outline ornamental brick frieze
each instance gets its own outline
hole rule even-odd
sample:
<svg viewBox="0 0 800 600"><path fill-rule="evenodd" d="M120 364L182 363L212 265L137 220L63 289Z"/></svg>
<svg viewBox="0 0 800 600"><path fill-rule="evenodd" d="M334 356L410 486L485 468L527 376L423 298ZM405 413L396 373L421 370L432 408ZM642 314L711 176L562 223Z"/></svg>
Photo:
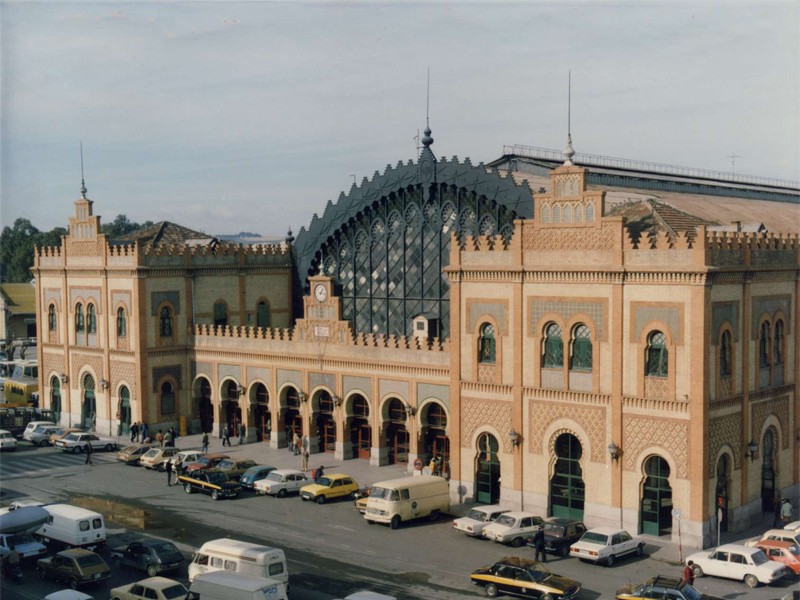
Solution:
<svg viewBox="0 0 800 600"><path fill-rule="evenodd" d="M709 455L708 460L709 478L715 477L715 471L717 464L717 456L721 448L725 445L730 445L733 451L734 467L737 470L741 468L741 441L742 419L741 413L735 413L709 420Z"/></svg>
<svg viewBox="0 0 800 600"><path fill-rule="evenodd" d="M130 397L135 399L137 390L136 381L136 366L134 362L112 361L110 365L111 377L111 391L116 394L120 384L124 383L129 389L131 395Z"/></svg>
<svg viewBox="0 0 800 600"><path fill-rule="evenodd" d="M578 250L601 251L621 248L621 240L617 241L617 234L620 226L616 223L603 223L600 228L592 227L565 227L536 229L527 224L523 229L522 245L524 251L547 251Z"/></svg>
<svg viewBox="0 0 800 600"><path fill-rule="evenodd" d="M178 391L182 389L182 369L181 365L168 365L170 366L152 367L152 389L153 393L157 393L158 383L164 377L169 376L175 379Z"/></svg>
<svg viewBox="0 0 800 600"><path fill-rule="evenodd" d="M45 353L43 357L43 365L41 370L43 377L49 377L51 373L55 373L59 376L63 373L65 373L64 364L64 357L60 354Z"/></svg>
<svg viewBox="0 0 800 600"><path fill-rule="evenodd" d="M623 451L624 469L628 471L635 471L638 458L643 450L651 446L659 446L668 451L676 463L677 469L676 477L686 480L688 471L688 456L689 450L688 423L631 416L624 419L624 444Z"/></svg>
<svg viewBox="0 0 800 600"><path fill-rule="evenodd" d="M82 384L79 380L79 376L82 369L87 366L91 367L99 380L105 377L103 370L103 359L102 355L89 355L72 353L70 357L72 366L71 379L72 387L78 388L82 388ZM96 389L99 389L99 381L96 381Z"/></svg>
<svg viewBox="0 0 800 600"><path fill-rule="evenodd" d="M789 448L790 436L789 432L790 416L790 409L789 396L781 397L750 404L751 408L751 426L752 438L760 445L755 454L756 459L760 456L761 442L758 438L768 417L772 415L778 419L781 429L781 446L784 450Z"/></svg>
<svg viewBox="0 0 800 600"><path fill-rule="evenodd" d="M68 237L66 242L67 250L67 257L73 256L82 257L91 257L103 255L105 254L105 242L99 239L90 241L75 241Z"/></svg>
<svg viewBox="0 0 800 600"><path fill-rule="evenodd" d="M530 433L529 452L542 455L545 432L552 422L562 418L574 421L585 431L591 445L591 462L605 463L606 447L605 443L606 435L606 413L605 408L599 407L577 406L570 404L558 404L530 401L529 406L529 427Z"/></svg>
<svg viewBox="0 0 800 600"><path fill-rule="evenodd" d="M498 432L500 437L498 441L502 444L503 452L507 453L511 451L511 445L507 434L512 429L512 411L510 402L494 400L463 399L462 404L462 448L471 448L473 435L479 428L485 425L491 426Z"/></svg>

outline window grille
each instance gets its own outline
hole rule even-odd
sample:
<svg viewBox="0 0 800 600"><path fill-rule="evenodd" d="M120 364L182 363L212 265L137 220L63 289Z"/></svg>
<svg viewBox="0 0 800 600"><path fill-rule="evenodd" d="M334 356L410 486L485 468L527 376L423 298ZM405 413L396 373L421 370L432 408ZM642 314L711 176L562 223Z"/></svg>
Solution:
<svg viewBox="0 0 800 600"><path fill-rule="evenodd" d="M486 364L494 364L496 361L496 343L494 335L494 329L492 325L487 323L480 328L478 362Z"/></svg>
<svg viewBox="0 0 800 600"><path fill-rule="evenodd" d="M582 323L578 323L573 329L573 338L572 357L570 367L573 370L586 371L592 371L593 352L592 343L590 337L591 333L589 327Z"/></svg>
<svg viewBox="0 0 800 600"><path fill-rule="evenodd" d="M646 366L646 376L667 377L668 373L668 358L666 346L666 337L661 331L653 331L648 338Z"/></svg>
<svg viewBox="0 0 800 600"><path fill-rule="evenodd" d="M555 323L551 323L546 326L545 331L544 353L543 362L543 367L548 368L556 368L563 367L563 349L562 332L560 326Z"/></svg>

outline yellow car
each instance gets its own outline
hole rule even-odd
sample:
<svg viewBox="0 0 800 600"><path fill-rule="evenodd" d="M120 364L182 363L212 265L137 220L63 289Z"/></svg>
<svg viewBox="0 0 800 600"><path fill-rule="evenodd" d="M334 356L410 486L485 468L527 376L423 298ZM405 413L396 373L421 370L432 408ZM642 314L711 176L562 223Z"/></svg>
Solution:
<svg viewBox="0 0 800 600"><path fill-rule="evenodd" d="M352 498L359 489L359 487L352 477L344 474L330 474L319 478L312 484L301 488L300 495L303 501L313 500L319 504L323 504L329 499L343 497L348 497Z"/></svg>

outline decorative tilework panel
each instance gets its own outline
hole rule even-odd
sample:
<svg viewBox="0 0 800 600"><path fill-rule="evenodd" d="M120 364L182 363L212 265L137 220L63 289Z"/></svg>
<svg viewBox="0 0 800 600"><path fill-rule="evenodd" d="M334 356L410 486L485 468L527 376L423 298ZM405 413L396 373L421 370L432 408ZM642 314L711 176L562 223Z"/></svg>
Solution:
<svg viewBox="0 0 800 600"><path fill-rule="evenodd" d="M279 369L277 371L277 381L279 390L285 383L292 383L298 390L302 390L302 373L298 371Z"/></svg>
<svg viewBox="0 0 800 600"><path fill-rule="evenodd" d="M758 332L758 322L761 316L765 313L769 314L773 319L780 310L787 319L785 324L788 335L791 322L791 301L790 296L786 295L787 296L762 298L756 297L752 298L751 331L751 339L756 341Z"/></svg>
<svg viewBox="0 0 800 600"><path fill-rule="evenodd" d="M135 363L112 360L110 365L111 377L111 390L116 396L120 384L124 382L130 392L130 399L136 399L136 367Z"/></svg>
<svg viewBox="0 0 800 600"><path fill-rule="evenodd" d="M507 305L504 300L503 302L474 302L468 304L469 315L468 320L469 327L468 331L474 331L476 320L484 315L491 315L499 324L503 335L507 334L507 324L505 320L505 316Z"/></svg>
<svg viewBox="0 0 800 600"><path fill-rule="evenodd" d="M544 443L544 433L552 422L562 418L569 419L580 425L589 437L589 441L591 448L591 462L605 463L607 454L605 441L606 437L606 426L605 409L601 407L588 407L557 403L531 401L529 407L529 427L530 431L529 452L542 455Z"/></svg>
<svg viewBox="0 0 800 600"><path fill-rule="evenodd" d="M192 381L194 381L198 375L204 375L208 377L209 381L213 379L213 371L212 364L208 362L192 362L191 365Z"/></svg>
<svg viewBox="0 0 800 600"><path fill-rule="evenodd" d="M676 345L680 345L684 342L680 337L680 313L678 308L672 307L640 306L635 306L634 333L634 338L638 341L644 327L650 322L654 320L659 320L667 324L670 329Z"/></svg>
<svg viewBox="0 0 800 600"><path fill-rule="evenodd" d="M449 386L424 383L417 383L417 397L419 404L429 398L437 398L449 411L450 407L450 391Z"/></svg>
<svg viewBox="0 0 800 600"><path fill-rule="evenodd" d="M61 294L60 290L44 290L44 300L45 306L49 305L51 301L55 303L56 307L56 310L60 312L62 310L61 303Z"/></svg>
<svg viewBox="0 0 800 600"><path fill-rule="evenodd" d="M336 376L332 373L323 373L311 372L309 375L309 391L314 389L319 386L325 386L333 392L335 393L336 389Z"/></svg>
<svg viewBox="0 0 800 600"><path fill-rule="evenodd" d="M270 384L270 369L263 367L257 367L247 366L247 381L250 382L257 379L261 380L268 385Z"/></svg>
<svg viewBox="0 0 800 600"><path fill-rule="evenodd" d="M152 389L153 393L157 393L159 381L166 376L172 376L176 381L178 390L182 390L182 370L181 365L167 365L169 366L152 367Z"/></svg>
<svg viewBox="0 0 800 600"><path fill-rule="evenodd" d="M230 377L234 378L237 382L241 384L242 380L241 373L241 369L240 365L218 364L218 381L222 381L226 377Z"/></svg>
<svg viewBox="0 0 800 600"><path fill-rule="evenodd" d="M751 250L751 264L754 266L774 266L778 265L785 266L790 266L794 265L795 257L795 251L791 250Z"/></svg>
<svg viewBox="0 0 800 600"><path fill-rule="evenodd" d="M689 450L688 423L638 417L625 417L624 424L624 452L623 457L625 471L635 471L637 462L642 451L651 446L659 446L665 449L670 453L676 464L677 470L676 477L686 480L688 471L687 460Z"/></svg>
<svg viewBox="0 0 800 600"><path fill-rule="evenodd" d="M644 379L644 397L650 399L662 400L667 398L668 394L668 378L664 377L646 376Z"/></svg>
<svg viewBox="0 0 800 600"><path fill-rule="evenodd" d="M72 370L70 384L72 388L78 388L82 389L82 382L79 381L79 375L84 366L88 366L92 368L97 377L95 390L99 390L99 379L104 379L105 377L103 370L103 360L102 356L77 354L73 353L70 358L71 360Z"/></svg>
<svg viewBox="0 0 800 600"><path fill-rule="evenodd" d="M410 402L409 383L404 381L398 381L386 380L380 379L379 384L380 398L383 399L389 394L395 395L407 402Z"/></svg>
<svg viewBox="0 0 800 600"><path fill-rule="evenodd" d="M366 399L370 399L371 391L371 378L344 375L343 378L343 396L346 397L352 390L358 390L365 395Z"/></svg>
<svg viewBox="0 0 800 600"><path fill-rule="evenodd" d="M789 430L790 422L790 409L789 396L781 397L763 401L751 404L751 428L752 436L758 444L759 447L756 453L756 457L760 456L762 439L755 439L762 435L762 430L765 422L770 415L774 415L779 421L781 428L781 446L784 450L789 448L790 440L790 434Z"/></svg>
<svg viewBox="0 0 800 600"><path fill-rule="evenodd" d="M60 377L61 374L65 372L64 367L64 360L63 355L55 354L45 353L43 357L43 367L41 371L43 378L47 379L46 383L49 385L49 378L53 372Z"/></svg>
<svg viewBox="0 0 800 600"><path fill-rule="evenodd" d="M471 447L473 436L476 430L485 425L492 426L499 434L500 438L498 442L502 444L503 452L507 453L511 451L511 446L508 434L512 427L512 418L511 403L505 401L465 399L462 406L462 447L467 448Z"/></svg>
<svg viewBox="0 0 800 600"><path fill-rule="evenodd" d="M712 310L712 335L711 344L717 344L720 337L720 331L722 326L726 321L730 323L733 329L735 342L739 342L739 329L738 304L726 304L713 305Z"/></svg>
<svg viewBox="0 0 800 600"><path fill-rule="evenodd" d="M179 291L165 291L163 292L151 292L151 316L156 316L159 305L163 302L170 302L176 315L181 314L180 295Z"/></svg>
<svg viewBox="0 0 800 600"><path fill-rule="evenodd" d="M733 450L734 468L737 470L741 468L741 438L742 418L741 413L736 413L709 420L709 478L714 478L717 464L717 456L721 448L726 444L730 445Z"/></svg>
<svg viewBox="0 0 800 600"><path fill-rule="evenodd" d="M478 364L478 382L481 383L493 384L496 383L496 376L497 370L496 365L492 364Z"/></svg>
<svg viewBox="0 0 800 600"><path fill-rule="evenodd" d="M131 310L131 296L130 292L112 292L112 309L115 309L119 302L124 304L128 312Z"/></svg>
<svg viewBox="0 0 800 600"><path fill-rule="evenodd" d="M543 315L549 312L554 312L561 315L566 320L571 319L573 315L580 313L584 313L590 316L597 325L598 329L597 335L598 339L605 339L604 306L603 302L578 301L556 300L545 300L543 301L531 300L530 308L531 320L531 329L535 331Z"/></svg>

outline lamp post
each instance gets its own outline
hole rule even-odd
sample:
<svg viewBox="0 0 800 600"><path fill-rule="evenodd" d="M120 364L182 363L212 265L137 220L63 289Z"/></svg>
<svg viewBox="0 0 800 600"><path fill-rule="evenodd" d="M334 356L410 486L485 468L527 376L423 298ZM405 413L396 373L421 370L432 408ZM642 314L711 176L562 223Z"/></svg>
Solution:
<svg viewBox="0 0 800 600"><path fill-rule="evenodd" d="M517 432L512 428L508 435L513 448L520 444L520 434Z"/></svg>
<svg viewBox="0 0 800 600"><path fill-rule="evenodd" d="M748 452L745 453L745 458L751 458L751 462L755 460L755 454L758 449L758 445L755 441L751 440L747 446Z"/></svg>
<svg viewBox="0 0 800 600"><path fill-rule="evenodd" d="M613 442L609 444L607 448L613 462L614 461L619 459L619 447Z"/></svg>

